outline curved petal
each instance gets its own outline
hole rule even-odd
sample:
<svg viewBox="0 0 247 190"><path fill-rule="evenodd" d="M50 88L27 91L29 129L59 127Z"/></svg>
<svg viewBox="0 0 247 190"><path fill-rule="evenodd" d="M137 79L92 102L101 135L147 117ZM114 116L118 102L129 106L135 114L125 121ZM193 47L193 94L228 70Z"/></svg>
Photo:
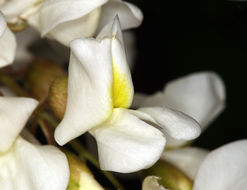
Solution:
<svg viewBox="0 0 247 190"><path fill-rule="evenodd" d="M12 63L14 59L15 55L16 47L16 40L14 35L9 29L7 26L4 16L0 11L0 68L8 65Z"/></svg>
<svg viewBox="0 0 247 190"><path fill-rule="evenodd" d="M99 29L101 29L110 21L115 18L116 15L120 16L119 17L122 29L128 29L136 27L138 27L141 23L143 19L143 15L140 9L134 5L130 3L125 2L120 0L109 0L102 8L102 14L99 26Z"/></svg>
<svg viewBox="0 0 247 190"><path fill-rule="evenodd" d="M141 118L151 123L153 123L165 134L170 136L175 139L182 140L191 140L197 138L200 134L201 130L199 124L192 118L182 113L168 108L160 107L148 107L144 108L141 108L136 111L139 116ZM139 114L142 112L147 114L152 118L143 117L143 114Z"/></svg>
<svg viewBox="0 0 247 190"><path fill-rule="evenodd" d="M41 21L41 36L49 35L66 45L68 45L70 41L80 37L85 37L92 36L95 32L97 28L101 13L101 9L99 7L106 3L108 0L83 0L85 1L77 0L46 0L43 5L41 9L40 19Z"/></svg>
<svg viewBox="0 0 247 190"><path fill-rule="evenodd" d="M153 176L149 176L145 178L142 185L142 190L167 190L161 185L160 185L158 181L159 181L159 177Z"/></svg>
<svg viewBox="0 0 247 190"><path fill-rule="evenodd" d="M127 108L131 105L133 97L134 91L132 80L128 65L127 63L125 51L122 37L122 33L120 25L118 16L116 16L112 23L111 23L104 27L104 28L97 38L103 38L107 37L112 39L111 46L112 59L113 69L113 95L114 107L118 107Z"/></svg>
<svg viewBox="0 0 247 190"><path fill-rule="evenodd" d="M38 104L39 103L35 100L30 98L10 97L0 97L0 124L1 122L0 129L0 152L2 152L7 151L21 131L25 125L25 124L32 113Z"/></svg>
<svg viewBox="0 0 247 190"><path fill-rule="evenodd" d="M65 155L58 149L54 147L50 146L46 146L34 145L30 143L19 137L16 141L13 147L5 154L0 156L0 189L17 190L15 189L22 190L59 190L63 189L65 190L68 184L69 176L69 169L67 160Z"/></svg>
<svg viewBox="0 0 247 190"><path fill-rule="evenodd" d="M170 163L176 167L180 170L187 176L191 179L194 180L200 165L208 153L209 152L205 150L200 148L194 147L188 147L184 148L171 150L166 151L162 154L161 159L166 161Z"/></svg>
<svg viewBox="0 0 247 190"><path fill-rule="evenodd" d="M210 72L200 72L202 73L197 73L186 76L173 81L169 82L166 86L163 93L159 92L150 97L143 95L136 95L134 101L134 107L145 106L166 106L176 110L178 110L196 119L204 130L219 114L223 109L225 105L225 89L224 84L220 77L216 73Z"/></svg>
<svg viewBox="0 0 247 190"><path fill-rule="evenodd" d="M247 156L247 140L241 140L229 144L219 148L209 153L202 163L198 171L195 181L193 190L206 190L210 189L225 190L241 190L246 189L247 183L247 164L246 160Z"/></svg>
<svg viewBox="0 0 247 190"><path fill-rule="evenodd" d="M110 39L105 39L101 41L90 39L80 39L72 41L71 45L71 55L69 68L68 87L68 93L67 104L64 118L55 131L55 138L58 143L62 145L86 132L90 129L100 124L110 117L113 108L112 95L112 85L113 81L112 76L112 65L110 48L111 48Z"/></svg>
<svg viewBox="0 0 247 190"><path fill-rule="evenodd" d="M121 108L116 108L113 112L112 117L102 126L91 131L91 132L96 139L98 147L99 158L100 164L102 169L124 173L134 172L152 166L160 157L165 145L165 138L159 130L140 120L134 115L129 112L125 109Z"/></svg>
<svg viewBox="0 0 247 190"><path fill-rule="evenodd" d="M109 23L103 28L99 34L98 33L97 39L111 38L112 39L111 50L112 55L113 73L113 95L114 107L118 107L127 108L131 105L133 98L134 93L134 89L130 72L126 58L121 28L118 16L116 16L113 21Z"/></svg>

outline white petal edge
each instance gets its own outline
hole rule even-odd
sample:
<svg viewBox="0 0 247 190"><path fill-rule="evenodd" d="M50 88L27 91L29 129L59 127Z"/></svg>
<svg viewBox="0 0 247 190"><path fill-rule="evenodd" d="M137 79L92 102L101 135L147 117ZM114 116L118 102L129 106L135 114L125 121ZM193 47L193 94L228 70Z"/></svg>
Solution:
<svg viewBox="0 0 247 190"><path fill-rule="evenodd" d="M142 190L168 190L165 188L161 185L160 185L158 181L159 181L159 177L153 176L147 176L144 180L142 186Z"/></svg>
<svg viewBox="0 0 247 190"><path fill-rule="evenodd" d="M210 151L207 151L207 150L195 147L187 147L185 148L176 149L172 150L168 150L163 153L161 157L161 160L164 160L170 163L176 167L180 170L188 177L192 180L194 180L196 176L198 170L200 166L200 165L208 153Z"/></svg>
<svg viewBox="0 0 247 190"><path fill-rule="evenodd" d="M0 129L0 152L4 152L7 151L14 142L16 138L22 130L26 123L28 119L31 115L34 110L37 106L39 102L35 100L30 98L10 97L0 97L0 124L1 122Z"/></svg>
<svg viewBox="0 0 247 190"><path fill-rule="evenodd" d="M112 95L112 82L113 84L112 74L111 45L110 39L106 39L99 41L92 39L78 39L71 42L71 54L69 67L68 88L68 93L67 104L65 114L63 119L55 131L55 138L59 145L63 145L69 141L81 135L90 129L100 124L110 117L113 108Z"/></svg>
<svg viewBox="0 0 247 190"><path fill-rule="evenodd" d="M151 96L148 96L140 94L136 94L134 98L133 107L150 106L166 106L171 108L182 112L190 116L200 123L203 130L221 113L225 106L226 93L224 83L220 77L216 73L212 72L198 72L177 79L172 81L167 84L162 92L158 92Z"/></svg>
<svg viewBox="0 0 247 190"><path fill-rule="evenodd" d="M101 169L113 171L123 173L129 173L141 170L152 166L160 157L163 151L165 144L165 138L163 134L157 129L139 119L134 115L130 113L127 109L120 108L116 108L113 112L111 119L107 121L104 125L98 128L91 131L91 133L96 139L98 147L99 158Z"/></svg>
<svg viewBox="0 0 247 190"><path fill-rule="evenodd" d="M14 34L10 31L5 20L4 16L0 11L0 68L8 65L12 63L15 57L16 45L17 47L16 40Z"/></svg>
<svg viewBox="0 0 247 190"><path fill-rule="evenodd" d="M120 0L109 0L102 8L102 14L99 26L99 31L111 20L115 18L116 15L118 15L120 20L121 26L123 30L132 28L137 27L141 24L143 19L143 15L140 9L134 5L130 3L125 2Z"/></svg>
<svg viewBox="0 0 247 190"><path fill-rule="evenodd" d="M247 183L247 164L246 160L247 156L247 140L240 140L223 146L209 153L202 163L198 171L194 184L193 190L206 190L210 189L223 190L241 190L246 189Z"/></svg>
<svg viewBox="0 0 247 190"><path fill-rule="evenodd" d="M135 111L139 118L143 119L145 122L145 120L155 124L165 135L168 135L175 139L182 140L191 140L196 138L200 135L201 131L199 124L192 118L178 111L163 107L145 107L139 109ZM142 114L144 113L148 115L146 115Z"/></svg>
<svg viewBox="0 0 247 190"><path fill-rule="evenodd" d="M16 141L10 151L0 156L0 179L0 189L17 190L51 190L65 190L68 184L69 178L69 169L67 159L65 155L58 149L52 146L46 146L34 145L19 137Z"/></svg>

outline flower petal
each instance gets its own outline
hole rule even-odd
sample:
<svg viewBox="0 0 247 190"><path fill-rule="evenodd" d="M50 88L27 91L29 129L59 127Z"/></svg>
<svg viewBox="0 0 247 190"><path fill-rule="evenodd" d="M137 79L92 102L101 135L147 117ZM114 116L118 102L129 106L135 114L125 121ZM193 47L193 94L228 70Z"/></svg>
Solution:
<svg viewBox="0 0 247 190"><path fill-rule="evenodd" d="M122 37L122 33L118 17L117 15L111 24L106 25L97 38L103 38L107 37L112 39L111 50L112 54L113 74L113 95L114 107L118 107L127 108L131 105L133 97L134 91L130 72L126 58L126 56Z"/></svg>
<svg viewBox="0 0 247 190"><path fill-rule="evenodd" d="M21 131L25 125L25 124L32 113L38 104L39 103L35 100L30 98L10 97L0 97L0 124L1 122L0 129L0 152L2 152L7 151Z"/></svg>
<svg viewBox="0 0 247 190"><path fill-rule="evenodd" d="M9 1L5 1L1 6L1 10L6 16L6 20L11 23L14 23L18 21L20 15L29 9L31 9L34 4L38 1L36 0L7 0Z"/></svg>
<svg viewBox="0 0 247 190"><path fill-rule="evenodd" d="M39 39L40 39L39 33L38 33L31 28L29 27L23 31L16 33L17 45L16 56L15 63L17 63L18 64L14 64L13 67L22 67L26 65L33 59L34 59L34 56L28 49L33 43Z"/></svg>
<svg viewBox="0 0 247 190"><path fill-rule="evenodd" d="M9 29L4 18L4 16L0 11L0 68L8 65L12 63L14 59L15 55L16 47L16 40L14 35Z"/></svg>
<svg viewBox="0 0 247 190"><path fill-rule="evenodd" d="M30 143L19 137L10 151L0 156L0 179L0 189L4 189L13 190L17 189L20 190L57 190L66 189L68 184L69 176L69 169L66 157L63 153L56 148L51 146L46 146L34 145Z"/></svg>
<svg viewBox="0 0 247 190"><path fill-rule="evenodd" d="M159 92L150 97L141 95L136 95L134 102L134 107L147 106L166 106L179 111L183 112L197 120L204 130L219 114L223 110L225 102L225 89L224 84L220 77L216 74L212 72L200 72L202 73L197 73L186 76L170 82L166 86L163 93Z"/></svg>
<svg viewBox="0 0 247 190"><path fill-rule="evenodd" d="M187 176L191 179L194 180L200 165L208 153L209 152L205 150L200 148L194 147L185 147L187 148L183 148L171 150L166 151L162 154L161 159L166 161L172 164L180 170Z"/></svg>
<svg viewBox="0 0 247 190"><path fill-rule="evenodd" d="M125 2L121 0L109 0L102 8L102 14L100 22L99 29L102 29L110 20L114 19L117 14L119 17L122 29L128 29L136 27L138 27L141 23L143 19L143 15L140 9L134 5L130 3Z"/></svg>
<svg viewBox="0 0 247 190"><path fill-rule="evenodd" d="M193 190L206 190L210 189L225 190L241 190L246 189L247 183L247 164L246 160L247 156L247 140L240 140L221 147L209 153L202 163L200 167L197 175L195 181Z"/></svg>
<svg viewBox="0 0 247 190"><path fill-rule="evenodd" d="M100 18L101 12L100 6L107 2L107 0L88 0L84 1L78 0L46 0L43 5L41 9L40 19L41 21L41 35L44 36L50 33L51 36L67 46L71 40L81 37L85 37L92 36L98 27L98 23Z"/></svg>
<svg viewBox="0 0 247 190"><path fill-rule="evenodd" d="M127 108L131 105L134 93L134 89L128 64L126 58L126 56L122 37L122 33L118 17L116 17L113 22L111 29L111 34L109 34L103 37L108 37L108 36L112 38L111 50L112 54L113 76L113 101L114 107L118 107Z"/></svg>
<svg viewBox="0 0 247 190"><path fill-rule="evenodd" d="M69 68L68 89L68 93L67 104L64 118L55 131L55 138L58 143L62 145L86 132L93 127L100 124L110 117L113 108L112 95L112 85L113 81L112 76L111 51L110 53L111 43L110 39L105 39L101 41L90 39L80 39L72 41L71 45L71 55Z"/></svg>
<svg viewBox="0 0 247 190"><path fill-rule="evenodd" d="M96 139L98 147L99 158L100 164L102 169L124 173L134 172L152 166L159 158L164 148L165 144L165 138L159 130L140 120L134 115L129 112L125 109L121 108L116 108L113 112L111 119L107 121L104 125L91 131L91 132Z"/></svg>
<svg viewBox="0 0 247 190"><path fill-rule="evenodd" d="M149 176L145 178L142 185L142 190L167 190L161 185L160 185L158 181L159 181L159 177L153 176Z"/></svg>
<svg viewBox="0 0 247 190"><path fill-rule="evenodd" d="M199 124L192 118L182 113L168 108L162 107L148 107L144 108L141 108L137 111L145 113L149 115L152 119L144 118L143 115L139 114L139 117L145 120L155 124L162 130L164 134L168 135L175 139L182 140L191 140L197 138L200 134L201 130Z"/></svg>

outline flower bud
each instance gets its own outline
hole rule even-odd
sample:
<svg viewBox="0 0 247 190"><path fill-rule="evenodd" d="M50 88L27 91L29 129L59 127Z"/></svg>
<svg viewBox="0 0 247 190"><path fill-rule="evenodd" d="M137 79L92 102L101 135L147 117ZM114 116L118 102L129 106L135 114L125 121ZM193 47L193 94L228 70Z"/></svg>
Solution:
<svg viewBox="0 0 247 190"><path fill-rule="evenodd" d="M51 86L49 93L49 98L48 96L49 103L55 115L60 119L62 119L64 115L66 107L67 97L68 82L68 78L66 77L60 77L56 79L55 79Z"/></svg>
<svg viewBox="0 0 247 190"><path fill-rule="evenodd" d="M87 167L85 163L84 163L80 160L73 154L70 152L66 151L65 153L67 157L69 163L70 171L70 175L69 184L67 190L103 190L103 189L99 183L95 180L92 174L88 168Z"/></svg>
<svg viewBox="0 0 247 190"><path fill-rule="evenodd" d="M41 59L39 58L34 61L30 66L25 77L25 85L30 95L35 98L41 101L41 100L45 99L48 95L49 89L51 84L57 77L64 76L66 75L65 71L58 65L55 63L49 60L45 59Z"/></svg>
<svg viewBox="0 0 247 190"><path fill-rule="evenodd" d="M191 179L190 179L183 173L171 164L167 162L159 160L153 167L152 167L144 171L144 175L147 176L156 176L160 178L159 183L166 188L173 190L192 190L193 183Z"/></svg>
<svg viewBox="0 0 247 190"><path fill-rule="evenodd" d="M18 20L18 22L14 23L8 23L8 27L14 32L18 32L22 31L27 28L28 25L27 24L24 20Z"/></svg>

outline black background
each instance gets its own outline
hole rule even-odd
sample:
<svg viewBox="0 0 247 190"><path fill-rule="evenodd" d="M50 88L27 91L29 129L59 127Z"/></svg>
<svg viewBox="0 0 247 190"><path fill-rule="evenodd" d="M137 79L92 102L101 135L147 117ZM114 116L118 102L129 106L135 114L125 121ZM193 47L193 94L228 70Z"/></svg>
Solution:
<svg viewBox="0 0 247 190"><path fill-rule="evenodd" d="M197 140L195 144L204 148L213 149L232 141L240 139L247 138L246 115L247 99L246 87L247 69L247 3L215 0L205 1L201 0L191 1L177 0L170 1L158 0L154 1L146 0L132 0L131 2L140 7L144 14L144 21L140 28L134 30L137 36L137 41L138 55L135 67L133 73L133 79L136 92L152 93L163 88L165 83L180 76L194 72L208 70L216 71L223 79L226 85L227 95L226 109Z"/></svg>

